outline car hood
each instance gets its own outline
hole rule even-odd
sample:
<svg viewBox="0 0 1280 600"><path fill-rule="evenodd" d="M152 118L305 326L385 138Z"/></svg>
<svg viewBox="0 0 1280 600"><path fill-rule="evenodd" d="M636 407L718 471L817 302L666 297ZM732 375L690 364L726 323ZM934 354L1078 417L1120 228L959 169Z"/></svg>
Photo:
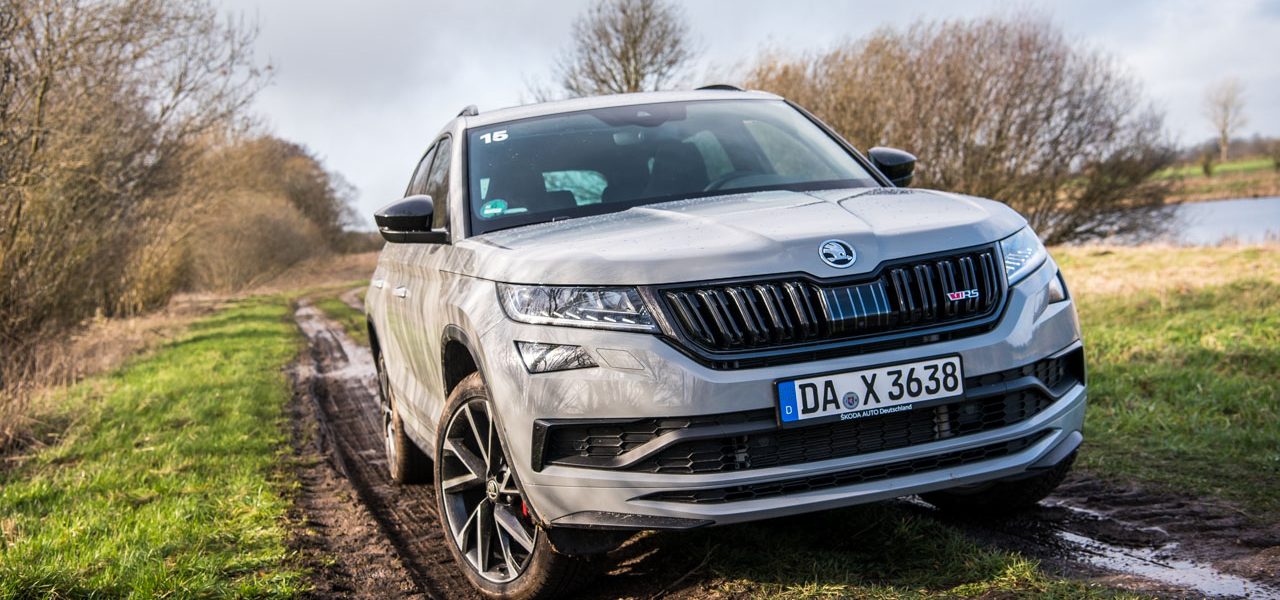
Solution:
<svg viewBox="0 0 1280 600"><path fill-rule="evenodd" d="M1014 233L1026 223L1020 215L999 202L941 192L895 188L863 188L812 192L777 191L709 197L642 206L615 213L514 228L469 238L456 246L460 263L449 269L466 275L517 283L619 285L658 284L801 272L821 278L844 276L873 271L881 261L989 243ZM857 258L851 266L838 270L820 259L819 246L831 239L843 240L854 248Z"/></svg>

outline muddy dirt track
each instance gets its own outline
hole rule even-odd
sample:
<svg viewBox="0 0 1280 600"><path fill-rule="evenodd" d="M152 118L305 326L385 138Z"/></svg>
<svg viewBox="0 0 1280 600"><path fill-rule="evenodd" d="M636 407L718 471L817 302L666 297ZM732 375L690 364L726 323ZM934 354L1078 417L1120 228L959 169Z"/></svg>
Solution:
<svg viewBox="0 0 1280 600"><path fill-rule="evenodd" d="M299 551L316 572L316 597L476 598L451 560L437 518L431 485L397 486L387 476L372 358L368 349L352 341L340 327L304 301L294 314L310 348L293 371L296 392L292 414L300 486L295 517L304 524L298 536ZM1102 484L1076 475L1037 510L1002 524L948 521L979 542L1023 553L1056 574L1171 598L1239 597L1280 599L1280 526L1259 527L1230 507ZM707 593L706 561L683 547L680 534L641 535L613 553L587 597L603 598L704 597ZM922 501L899 500L904 509L947 521ZM355 294L346 294L343 300L358 304Z"/></svg>

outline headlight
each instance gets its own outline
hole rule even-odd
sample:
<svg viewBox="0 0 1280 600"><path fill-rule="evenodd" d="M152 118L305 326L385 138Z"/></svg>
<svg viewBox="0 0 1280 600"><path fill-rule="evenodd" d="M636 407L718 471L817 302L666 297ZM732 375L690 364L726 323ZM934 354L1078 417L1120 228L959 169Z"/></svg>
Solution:
<svg viewBox="0 0 1280 600"><path fill-rule="evenodd" d="M497 288L500 302L509 318L523 323L557 325L648 332L657 331L657 326L651 312L637 290L631 287L582 287L521 285L500 283Z"/></svg>
<svg viewBox="0 0 1280 600"><path fill-rule="evenodd" d="M1033 271L1043 263L1047 257L1047 251L1038 237L1030 227L1025 227L1018 232L1000 242L1005 267L1006 279L1010 286Z"/></svg>

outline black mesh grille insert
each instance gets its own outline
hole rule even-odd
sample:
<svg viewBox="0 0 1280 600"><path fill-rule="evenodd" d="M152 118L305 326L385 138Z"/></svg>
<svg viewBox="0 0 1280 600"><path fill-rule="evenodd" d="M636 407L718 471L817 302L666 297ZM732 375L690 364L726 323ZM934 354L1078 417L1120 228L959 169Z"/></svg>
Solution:
<svg viewBox="0 0 1280 600"><path fill-rule="evenodd" d="M1029 389L996 396L846 422L835 422L801 428L674 444L638 465L633 470L658 473L696 474L791 465L894 449L996 429L1024 421L1050 405L1053 400L1038 390Z"/></svg>
<svg viewBox="0 0 1280 600"><path fill-rule="evenodd" d="M686 503L721 503L759 499L882 480L973 463L1014 454L1028 448L1051 432L1045 431L1014 440L924 457L821 475L748 485L696 490L665 491L643 496L642 499Z"/></svg>
<svg viewBox="0 0 1280 600"><path fill-rule="evenodd" d="M951 404L845 422L833 422L786 430L771 427L764 431L673 443L644 459L624 467L609 467L606 462L664 435L684 430L696 431L715 426L745 424L776 424L775 408L691 417L651 418L616 420L573 420L547 423L540 457L543 462L600 468L614 468L657 473L695 474L789 465L893 449L997 429L1023 422L1049 407L1064 386L1084 381L1083 351L1079 349L1059 357L1046 359L1014 369L966 378L965 385L970 392L1033 377L1053 393L1049 395L1034 385L1020 385L1004 392L971 397Z"/></svg>
<svg viewBox="0 0 1280 600"><path fill-rule="evenodd" d="M683 337L702 349L714 352L755 350L865 337L892 332L961 322L993 314L1003 298L1003 276L994 246L956 254L892 264L863 280L837 283L817 283L801 278L725 284L711 284L662 290L661 295Z"/></svg>

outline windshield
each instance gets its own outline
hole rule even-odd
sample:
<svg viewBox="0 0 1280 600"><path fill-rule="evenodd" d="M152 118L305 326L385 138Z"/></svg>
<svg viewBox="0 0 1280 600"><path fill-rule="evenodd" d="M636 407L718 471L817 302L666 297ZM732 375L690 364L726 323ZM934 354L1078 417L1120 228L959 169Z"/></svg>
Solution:
<svg viewBox="0 0 1280 600"><path fill-rule="evenodd" d="M471 231L476 234L528 224L623 210L635 206L698 196L779 189L802 190L880 185L841 145L784 101L730 100L631 105L538 117L471 129L468 133L468 166Z"/></svg>

